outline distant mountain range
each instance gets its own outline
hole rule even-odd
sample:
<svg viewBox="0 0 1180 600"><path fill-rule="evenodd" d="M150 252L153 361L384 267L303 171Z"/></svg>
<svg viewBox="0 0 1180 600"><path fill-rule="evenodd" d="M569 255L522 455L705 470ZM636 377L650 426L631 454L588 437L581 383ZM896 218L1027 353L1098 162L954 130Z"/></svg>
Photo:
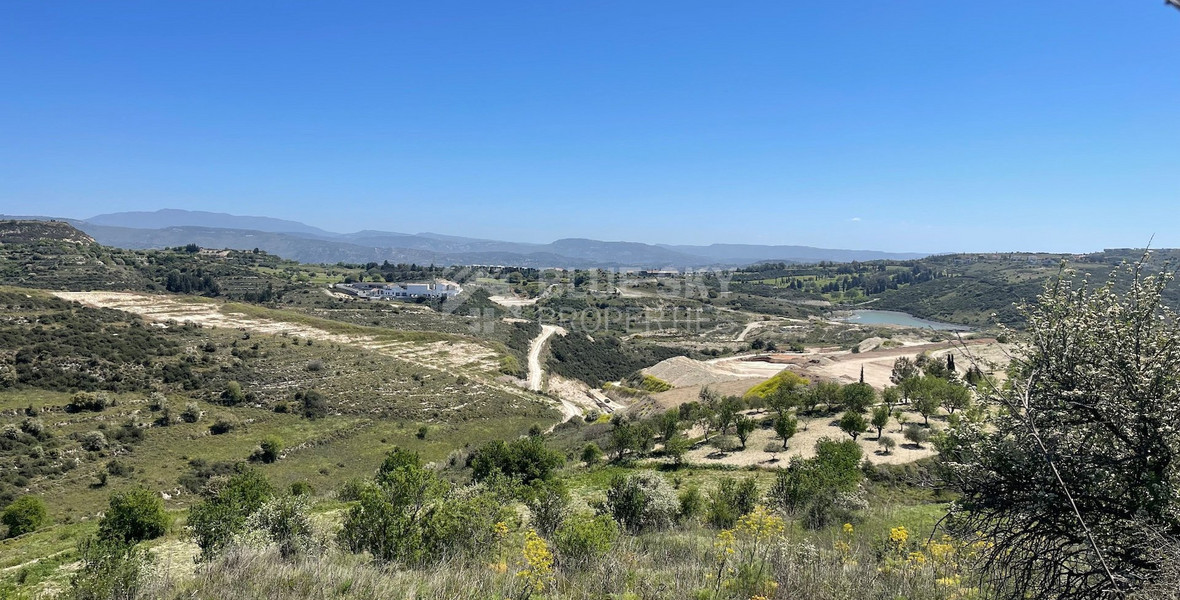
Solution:
<svg viewBox="0 0 1180 600"><path fill-rule="evenodd" d="M385 261L444 265L469 264L580 268L643 268L682 269L747 265L768 260L795 263L864 261L887 259L917 259L928 254L834 249L784 245L716 244L705 246L651 244L632 242L611 242L572 238L541 244L498 241L427 233L411 234L376 231L362 231L345 234L331 232L298 222L266 217L242 216L209 212L166 209L153 212L124 212L99 215L86 219L63 219L105 245L135 249L170 247L193 243L210 248L258 249L304 263L360 263ZM47 220L53 217L4 217Z"/></svg>

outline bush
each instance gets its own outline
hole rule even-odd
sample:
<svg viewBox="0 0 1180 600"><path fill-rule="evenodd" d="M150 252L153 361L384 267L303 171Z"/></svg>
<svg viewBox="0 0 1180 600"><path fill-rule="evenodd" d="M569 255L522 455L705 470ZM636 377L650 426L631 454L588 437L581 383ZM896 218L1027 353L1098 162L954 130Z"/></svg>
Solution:
<svg viewBox="0 0 1180 600"><path fill-rule="evenodd" d="M112 459L105 464L106 472L113 476L122 477L130 476L134 472L134 468L117 459Z"/></svg>
<svg viewBox="0 0 1180 600"><path fill-rule="evenodd" d="M114 405L106 393L100 392L78 392L71 397L71 401L66 407L68 412L76 412L85 411L100 412L104 410L108 407Z"/></svg>
<svg viewBox="0 0 1180 600"><path fill-rule="evenodd" d="M578 565L602 558L608 553L619 532L617 523L607 515L598 515L576 514L565 520L554 534L554 542L560 554L560 559Z"/></svg>
<svg viewBox="0 0 1180 600"><path fill-rule="evenodd" d="M283 448L282 440L275 436L266 436L261 442L252 455L251 460L258 461L269 464L277 461Z"/></svg>
<svg viewBox="0 0 1180 600"><path fill-rule="evenodd" d="M161 497L141 486L130 490L113 494L110 499L109 508L99 524L99 535L105 539L118 540L128 544L159 537L165 534L172 521L172 517L166 511Z"/></svg>
<svg viewBox="0 0 1180 600"><path fill-rule="evenodd" d="M362 491L372 483L360 478L353 478L344 483L337 492L337 499L343 502L352 502L360 499Z"/></svg>
<svg viewBox="0 0 1180 600"><path fill-rule="evenodd" d="M710 445L722 453L728 453L733 452L742 447L737 437L728 435L719 435L710 440Z"/></svg>
<svg viewBox="0 0 1180 600"><path fill-rule="evenodd" d="M236 535L244 531L249 517L274 495L274 490L265 477L255 469L239 468L222 489L203 502L192 507L187 521L190 533L201 550L201 559L207 560L216 554Z"/></svg>
<svg viewBox="0 0 1180 600"><path fill-rule="evenodd" d="M300 404L301 410L301 414L308 419L315 420L327 416L329 408L326 398L319 391L312 389L313 390L300 391L295 394L295 400Z"/></svg>
<svg viewBox="0 0 1180 600"><path fill-rule="evenodd" d="M123 600L139 598L149 572L150 554L145 550L123 541L98 537L88 537L78 545L81 567L71 579L71 597L75 600Z"/></svg>
<svg viewBox="0 0 1180 600"><path fill-rule="evenodd" d="M180 416L181 420L187 423L195 423L199 421L201 417L201 412L197 404L193 402L187 402Z"/></svg>
<svg viewBox="0 0 1180 600"><path fill-rule="evenodd" d="M568 492L564 484L557 480L547 483L542 480L535 480L532 485L528 488L526 504L530 512L532 525L539 533L549 538L564 520L569 510L570 501Z"/></svg>
<svg viewBox="0 0 1180 600"><path fill-rule="evenodd" d="M227 384L220 396L223 403L231 406L239 404L246 400L246 396L239 382L230 380Z"/></svg>
<svg viewBox="0 0 1180 600"><path fill-rule="evenodd" d="M690 521L696 518L704 512L705 506L705 500L699 489L696 485L688 485L681 490L678 497L679 506L678 517L679 521Z"/></svg>
<svg viewBox="0 0 1180 600"><path fill-rule="evenodd" d="M658 530L670 526L679 511L679 502L674 492L664 478L657 474L649 472L640 472L625 476L615 476L607 490L605 508L622 527L633 533L649 530Z"/></svg>
<svg viewBox="0 0 1180 600"><path fill-rule="evenodd" d="M593 442L588 442L583 448L581 455L581 461L592 467L603 459L603 452L599 446Z"/></svg>
<svg viewBox="0 0 1180 600"><path fill-rule="evenodd" d="M48 522L48 514L46 506L43 500L36 496L30 495L24 495L8 505L0 515L0 522L8 527L7 537L13 537L34 531Z"/></svg>
<svg viewBox="0 0 1180 600"><path fill-rule="evenodd" d="M103 449L107 446L106 436L100 431L95 430L82 434L80 441L82 448L88 451L99 451Z"/></svg>
<svg viewBox="0 0 1180 600"><path fill-rule="evenodd" d="M291 496L310 496L314 494L314 488L309 482L301 480L294 482L290 485L289 492Z"/></svg>
<svg viewBox="0 0 1180 600"><path fill-rule="evenodd" d="M464 554L470 555L489 547L496 538L495 523L511 519L511 512L500 499L476 487L454 489L434 472L423 467L417 454L396 447L386 458L378 472L375 484L360 489L358 503L349 510L338 536L341 543L352 552L370 552L377 561L398 563L405 566L420 566Z"/></svg>
<svg viewBox="0 0 1180 600"><path fill-rule="evenodd" d="M313 544L313 530L306 498L300 496L272 497L249 517L245 525L246 530L262 537L265 542L276 545L282 557L288 559L304 554Z"/></svg>
<svg viewBox="0 0 1180 600"><path fill-rule="evenodd" d="M480 482L496 473L527 483L537 479L548 479L554 470L564 464L564 456L558 452L547 448L541 436L529 436L506 443L502 441L489 442L478 449L472 457L473 478Z"/></svg>
<svg viewBox="0 0 1180 600"><path fill-rule="evenodd" d="M738 519L753 510L759 498L756 481L751 477L740 480L730 477L720 479L718 486L714 493L710 495L708 506L708 522L716 527L724 529L730 529L736 524Z"/></svg>
<svg viewBox="0 0 1180 600"><path fill-rule="evenodd" d="M222 415L217 417L214 423L210 426L210 430L213 435L219 435L227 433L233 430L237 427L237 420L230 416Z"/></svg>
<svg viewBox="0 0 1180 600"><path fill-rule="evenodd" d="M847 496L857 490L863 475L859 467L862 454L859 446L852 440L837 442L824 438L816 443L816 456L808 459L794 458L787 469L779 471L776 481L768 495L770 501L789 514L802 517L808 526L820 527L832 522L840 511L848 509Z"/></svg>

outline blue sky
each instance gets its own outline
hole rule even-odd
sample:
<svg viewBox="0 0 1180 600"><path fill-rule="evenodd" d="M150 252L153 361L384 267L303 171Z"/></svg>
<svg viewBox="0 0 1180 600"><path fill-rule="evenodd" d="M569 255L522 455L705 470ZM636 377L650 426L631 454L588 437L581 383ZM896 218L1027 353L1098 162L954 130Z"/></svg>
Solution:
<svg viewBox="0 0 1180 600"><path fill-rule="evenodd" d="M903 251L1084 250L1143 245L1154 233L1156 246L1180 246L1180 13L1155 0L881 1L625 2L2 2L0 15L0 213L85 217L104 212L183 208L291 218L336 231L378 229L544 242L563 237L674 243L775 243Z"/></svg>

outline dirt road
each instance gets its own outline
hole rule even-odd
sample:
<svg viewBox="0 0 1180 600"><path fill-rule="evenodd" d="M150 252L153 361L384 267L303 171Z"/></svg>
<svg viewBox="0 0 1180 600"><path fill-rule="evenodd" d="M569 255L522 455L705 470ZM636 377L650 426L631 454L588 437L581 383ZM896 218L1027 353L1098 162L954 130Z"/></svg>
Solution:
<svg viewBox="0 0 1180 600"><path fill-rule="evenodd" d="M566 332L563 328L551 325L541 325L542 331L530 344L530 348L528 358L528 386L531 391L541 391L542 383L543 372L540 361L540 354L545 344L551 336L557 333L565 336Z"/></svg>

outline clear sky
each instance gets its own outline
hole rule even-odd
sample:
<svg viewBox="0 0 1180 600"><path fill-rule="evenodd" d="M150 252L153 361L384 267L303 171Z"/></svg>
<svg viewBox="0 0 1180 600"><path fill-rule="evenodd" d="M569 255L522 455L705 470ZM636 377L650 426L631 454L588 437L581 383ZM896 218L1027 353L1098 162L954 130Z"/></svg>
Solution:
<svg viewBox="0 0 1180 600"><path fill-rule="evenodd" d="M776 243L902 251L1087 250L1125 246L1180 246L1180 12L1156 0L667 1L413 2L46 2L7 0L0 3L0 213L85 217L112 211L181 208L292 218L332 230L384 229L542 242L564 237L673 243Z"/></svg>

